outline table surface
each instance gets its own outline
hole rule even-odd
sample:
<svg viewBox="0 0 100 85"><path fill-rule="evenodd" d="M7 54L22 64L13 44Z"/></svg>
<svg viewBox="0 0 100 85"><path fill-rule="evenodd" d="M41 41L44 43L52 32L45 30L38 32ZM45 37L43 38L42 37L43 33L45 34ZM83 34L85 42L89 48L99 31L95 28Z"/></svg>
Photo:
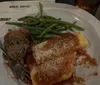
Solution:
<svg viewBox="0 0 100 85"><path fill-rule="evenodd" d="M63 3L68 4L75 5L75 0L29 0L32 1L49 1L59 3ZM99 20L100 20L100 4L94 16ZM19 0L0 0L1 2L12 1L21 1ZM30 1L28 0L20 0L23 1Z"/></svg>

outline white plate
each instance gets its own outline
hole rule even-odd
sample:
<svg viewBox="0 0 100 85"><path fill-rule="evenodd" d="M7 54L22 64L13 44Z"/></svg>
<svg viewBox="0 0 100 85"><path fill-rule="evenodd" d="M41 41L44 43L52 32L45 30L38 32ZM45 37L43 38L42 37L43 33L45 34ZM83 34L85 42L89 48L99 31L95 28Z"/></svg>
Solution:
<svg viewBox="0 0 100 85"><path fill-rule="evenodd" d="M91 56L96 57L97 60L99 65L97 69L92 68L88 69L80 68L80 67L76 69L77 74L81 76L86 76L90 73L95 70L99 70L97 71L100 72L100 66L99 62L100 58L100 54L99 49L100 51L100 44L99 46L100 40L100 32L99 34L100 30L99 28L100 26L100 22L94 17L90 14L85 11L70 5L60 4L55 4L51 3L53 4L44 3L43 6L44 4L44 10L47 15L50 15L58 18L62 18L62 20L69 21L69 22L73 22L77 20L78 23L76 24L84 28L86 30L83 32L86 37L89 41L90 42L88 50L88 52ZM0 85L17 85L17 83L7 76L7 72L3 64L2 53L0 50ZM34 13L35 15L38 11L38 4L39 3L35 2L33 7L32 7L29 9L24 10L20 9L16 9L14 12L13 14L12 12L12 17L11 21L15 21L20 17ZM89 80L87 80L86 85L100 85L100 74L96 77L89 78ZM0 29L0 37L3 38L3 37L6 33L8 29L13 27L14 26L9 26L4 24Z"/></svg>

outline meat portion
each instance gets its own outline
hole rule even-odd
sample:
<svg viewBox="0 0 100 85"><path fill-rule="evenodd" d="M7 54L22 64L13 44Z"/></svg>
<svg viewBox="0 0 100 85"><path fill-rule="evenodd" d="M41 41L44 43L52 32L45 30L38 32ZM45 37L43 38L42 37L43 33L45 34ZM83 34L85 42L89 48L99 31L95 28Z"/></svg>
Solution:
<svg viewBox="0 0 100 85"><path fill-rule="evenodd" d="M70 33L65 33L67 34L64 34L60 36L50 39L49 40L37 45L34 47L32 49L34 53L33 54L36 61L38 65L44 63L46 61L51 60L57 57L63 56L65 52L66 53L73 52L77 49L78 44L79 46L78 39L74 34Z"/></svg>
<svg viewBox="0 0 100 85"><path fill-rule="evenodd" d="M34 58L35 58L37 66L33 67L32 71L31 72L31 77L33 84L34 85L52 85L59 82L69 79L72 75L73 71L73 68L74 58L76 54L76 51L81 48L85 48L87 45L87 41L83 35L84 34L78 33L64 33L66 34L62 34L62 35L48 40L33 47L32 49Z"/></svg>
<svg viewBox="0 0 100 85"><path fill-rule="evenodd" d="M9 55L11 59L16 60L23 60L23 59L27 53L27 52L30 47L30 36L28 31L22 28L19 29L18 29L8 32L4 37L4 46L7 51L7 52Z"/></svg>
<svg viewBox="0 0 100 85"><path fill-rule="evenodd" d="M60 36L50 39L47 41L37 45L31 50L33 50L33 54L37 64L37 70L38 70L36 74L32 74L33 78L32 77L33 83L36 81L37 83L37 85L52 85L58 82L62 82L61 81L69 79L71 76L73 71L72 68L73 70L73 65L74 61L75 51L77 48L78 44L79 45L78 41L79 42L77 37L73 34L71 33L68 33L64 34ZM35 81L34 80L35 78Z"/></svg>
<svg viewBox="0 0 100 85"><path fill-rule="evenodd" d="M71 53L67 54L63 55L65 56L59 57L57 59L51 60L40 65L38 67L39 70L36 76L36 79L39 85L48 85L46 84L50 85L54 84L58 82L62 82L61 81L69 79L71 76L73 71L72 68L73 70L74 57L74 53Z"/></svg>

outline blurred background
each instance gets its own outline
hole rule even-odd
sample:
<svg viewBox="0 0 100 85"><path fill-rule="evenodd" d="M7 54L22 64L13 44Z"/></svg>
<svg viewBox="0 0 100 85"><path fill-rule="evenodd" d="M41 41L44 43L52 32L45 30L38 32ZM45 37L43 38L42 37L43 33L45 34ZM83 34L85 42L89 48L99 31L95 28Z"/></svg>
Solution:
<svg viewBox="0 0 100 85"><path fill-rule="evenodd" d="M73 5L80 8L86 10L87 12L91 13L93 16L95 16L96 18L100 20L100 0L55 0L56 3L64 3L64 4L70 4L70 5ZM24 1L24 0L0 0L2 3L3 1ZM25 1L29 1L29 0L25 0ZM32 1L32 0L31 1ZM34 1L34 0L33 0Z"/></svg>
<svg viewBox="0 0 100 85"><path fill-rule="evenodd" d="M94 16L100 20L100 0L56 0L56 3L63 3L70 4L85 10L90 13Z"/></svg>

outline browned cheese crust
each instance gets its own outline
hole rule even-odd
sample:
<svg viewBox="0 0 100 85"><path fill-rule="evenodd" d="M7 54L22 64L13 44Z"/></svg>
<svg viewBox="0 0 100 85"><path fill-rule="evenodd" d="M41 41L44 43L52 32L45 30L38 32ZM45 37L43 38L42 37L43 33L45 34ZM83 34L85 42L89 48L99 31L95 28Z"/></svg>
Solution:
<svg viewBox="0 0 100 85"><path fill-rule="evenodd" d="M72 74L73 65L74 61L75 52L78 48L79 43L77 38L76 35L75 35L71 33L66 33L64 34L60 35L62 36L55 37L51 39L50 39L47 41L37 45L36 46L32 48L34 57L36 61L38 70L37 74L35 76L35 80L38 84L36 85L50 85L54 84L58 82L60 82L67 79L68 78L70 78ZM68 77L65 77L66 76Z"/></svg>
<svg viewBox="0 0 100 85"><path fill-rule="evenodd" d="M34 47L32 49L34 53L33 54L36 61L38 65L44 63L46 61L51 60L57 57L63 56L63 54L71 52L74 52L77 48L78 44L79 45L77 37L75 35L71 33L67 33L63 34L60 36L50 39L44 43L46 44L44 45L41 44L41 46L39 45L37 45Z"/></svg>

